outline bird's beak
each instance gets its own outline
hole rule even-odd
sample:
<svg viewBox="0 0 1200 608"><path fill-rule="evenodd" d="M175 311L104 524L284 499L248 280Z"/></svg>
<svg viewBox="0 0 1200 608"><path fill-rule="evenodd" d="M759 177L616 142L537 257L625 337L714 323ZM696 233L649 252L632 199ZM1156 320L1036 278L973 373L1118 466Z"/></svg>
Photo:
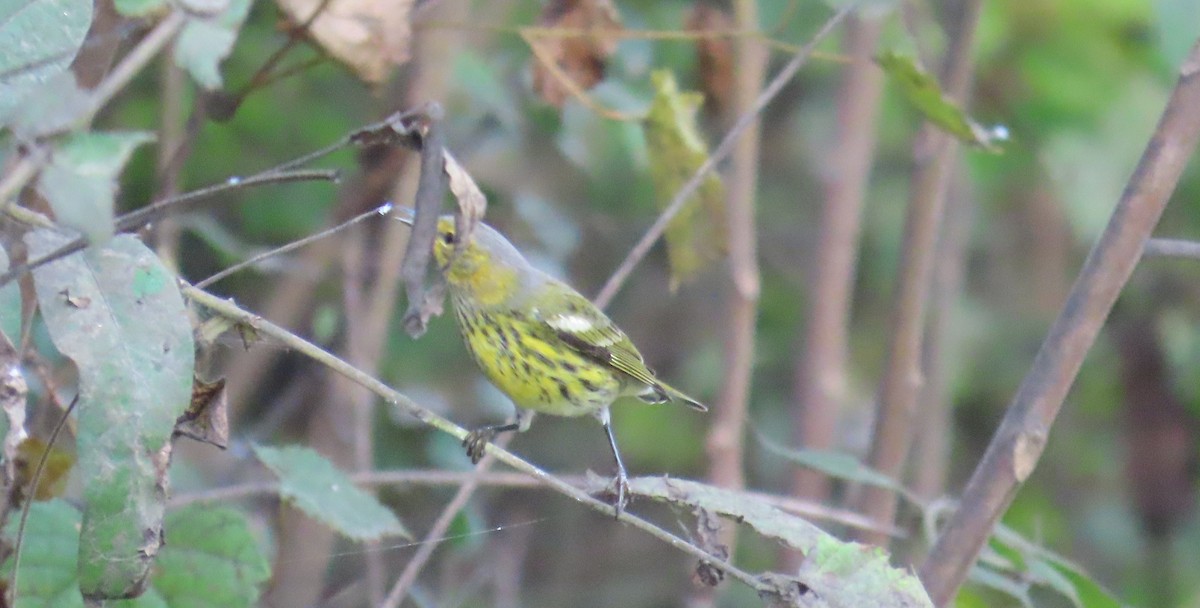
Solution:
<svg viewBox="0 0 1200 608"><path fill-rule="evenodd" d="M413 226L415 217L415 210L408 207L397 206L393 209L391 217L394 219L406 224L406 225Z"/></svg>

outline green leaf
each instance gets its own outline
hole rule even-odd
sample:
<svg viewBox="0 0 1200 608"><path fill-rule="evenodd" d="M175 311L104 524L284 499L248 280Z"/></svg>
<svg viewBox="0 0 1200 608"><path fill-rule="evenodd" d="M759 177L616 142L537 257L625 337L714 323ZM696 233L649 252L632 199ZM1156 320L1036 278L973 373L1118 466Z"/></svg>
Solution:
<svg viewBox="0 0 1200 608"><path fill-rule="evenodd" d="M166 543L159 556L152 582L153 589L170 607L211 608L235 608L256 606L261 592L261 585L270 577L270 568L243 515L232 509L195 505L170 514L166 520Z"/></svg>
<svg viewBox="0 0 1200 608"><path fill-rule="evenodd" d="M21 302L20 287L18 281L12 281L6 285L0 287L0 331L15 344L19 337L21 329ZM0 245L0 274L7 272L10 266L9 258L4 248Z"/></svg>
<svg viewBox="0 0 1200 608"><path fill-rule="evenodd" d="M65 258L32 271L37 299L55 348L73 360L80 376L77 435L77 449L80 477L85 480L79 573L81 591L90 598L120 598L140 590L154 556L160 549L169 443L176 420L190 402L194 361L194 347L190 323L175 280L151 251L133 236L120 235L106 245ZM31 257L40 257L71 241L70 237L47 230L34 230L25 236Z"/></svg>
<svg viewBox="0 0 1200 608"><path fill-rule="evenodd" d="M170 514L166 521L168 542L162 549L148 589L139 598L106 602L106 608L235 608L256 606L260 593L260 587L270 576L269 564L256 542L244 517L232 509L194 506ZM77 578L78 543L81 520L79 511L63 500L32 503L24 540L17 594L16 608L71 608L84 606ZM10 541L16 537L18 519L12 517L4 533ZM0 576L11 577L12 561L10 557L0 569Z"/></svg>
<svg viewBox="0 0 1200 608"><path fill-rule="evenodd" d="M742 493L687 480L642 477L630 480L630 488L633 493L694 509L700 508L723 515L750 526L763 535L777 539L800 551L805 557L796 578L832 606L933 606L923 587L911 572L891 567L886 553L881 549L839 540L803 519L785 512Z"/></svg>
<svg viewBox="0 0 1200 608"><path fill-rule="evenodd" d="M223 85L219 69L220 64L229 54L251 6L251 0L231 0L226 8L215 15L208 17L193 16L184 27L175 44L175 61L178 66L188 71L196 82L206 89L218 89Z"/></svg>
<svg viewBox="0 0 1200 608"><path fill-rule="evenodd" d="M935 78L918 65L914 58L889 51L876 57L876 61L898 86L906 99L928 120L942 130L965 143L979 146L989 151L998 152L999 146L1007 137L1007 131L1002 128L985 128L976 122L943 94Z"/></svg>
<svg viewBox="0 0 1200 608"><path fill-rule="evenodd" d="M49 78L44 82L32 86L23 103L11 113L9 122L12 130L19 139L29 140L71 129L86 112L90 103L90 93L79 88L72 71L64 71Z"/></svg>
<svg viewBox="0 0 1200 608"><path fill-rule="evenodd" d="M651 171L660 210L666 208L679 190L708 158L708 149L696 125L696 114L704 98L698 92L680 92L670 71L658 70L650 76L655 89L655 96L643 125ZM671 290L688 280L725 254L724 202L725 198L722 184L716 172L709 172L698 190L669 224L665 233L671 270Z"/></svg>
<svg viewBox="0 0 1200 608"><path fill-rule="evenodd" d="M1059 555L1026 539L1009 527L1000 525L994 531L990 542L999 549L1016 554L1024 568L1012 571L1014 576L1023 580L1029 580L1058 592L1080 608L1119 608L1120 604L1110 593L1084 573L1081 568ZM1019 561L1009 559L1015 566Z"/></svg>
<svg viewBox="0 0 1200 608"><path fill-rule="evenodd" d="M79 591L76 571L80 523L80 512L62 499L31 503L23 542L15 605L19 608L43 607L48 608L83 608L83 600ZM11 542L15 541L19 524L19 517L11 517L5 528L5 537ZM0 575L7 581L12 576L13 560L11 555L0 569Z"/></svg>
<svg viewBox="0 0 1200 608"><path fill-rule="evenodd" d="M141 132L114 132L110 133L74 133L59 144L53 153L51 161L38 180L38 190L49 202L60 223L79 230L94 244L106 242L113 234L114 199L117 186L116 178L136 147L153 139L152 134Z"/></svg>
<svg viewBox="0 0 1200 608"><path fill-rule="evenodd" d="M970 570L968 580L977 585L1000 592L1016 600L1023 606L1027 608L1033 608L1033 602L1029 595L1028 584L1016 581L1003 573L993 569L977 565Z"/></svg>
<svg viewBox="0 0 1200 608"><path fill-rule="evenodd" d="M814 469L831 477L851 482L875 486L891 490L918 503L909 490L896 480L865 465L852 455L832 451L789 448L773 441L755 428L755 434L759 442L770 452L808 468Z"/></svg>
<svg viewBox="0 0 1200 608"><path fill-rule="evenodd" d="M274 448L255 445L254 450L259 460L281 479L281 495L299 509L349 538L357 541L374 540L386 535L395 535L412 538L394 514L369 494L356 487L352 481L317 452L301 446Z"/></svg>
<svg viewBox="0 0 1200 608"><path fill-rule="evenodd" d="M10 112L22 105L26 96L33 88L66 70L82 45L92 19L93 3L89 0L0 0L0 128L5 125Z"/></svg>

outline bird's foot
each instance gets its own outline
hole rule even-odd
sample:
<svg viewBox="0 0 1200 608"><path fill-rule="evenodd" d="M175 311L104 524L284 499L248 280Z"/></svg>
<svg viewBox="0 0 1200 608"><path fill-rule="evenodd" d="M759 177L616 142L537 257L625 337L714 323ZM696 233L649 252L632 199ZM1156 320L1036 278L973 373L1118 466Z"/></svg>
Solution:
<svg viewBox="0 0 1200 608"><path fill-rule="evenodd" d="M610 491L615 498L614 507L614 517L619 520L629 501L629 497L631 493L629 482L624 467L619 469L617 474L610 486Z"/></svg>
<svg viewBox="0 0 1200 608"><path fill-rule="evenodd" d="M496 429L492 427L485 427L470 431L463 440L462 445L466 448L466 452L473 464L477 464L483 457L487 444L494 438L497 433Z"/></svg>

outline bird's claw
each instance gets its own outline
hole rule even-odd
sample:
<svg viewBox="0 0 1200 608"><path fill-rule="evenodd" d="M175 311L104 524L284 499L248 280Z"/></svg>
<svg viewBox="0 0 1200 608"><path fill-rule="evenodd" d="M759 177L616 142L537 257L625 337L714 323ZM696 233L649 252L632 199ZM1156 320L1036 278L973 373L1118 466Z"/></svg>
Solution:
<svg viewBox="0 0 1200 608"><path fill-rule="evenodd" d="M466 448L466 452L473 464L477 464L483 457L487 444L495 437L496 431L490 428L483 428L470 431L462 441L462 446Z"/></svg>
<svg viewBox="0 0 1200 608"><path fill-rule="evenodd" d="M611 484L616 487L611 492L615 496L614 509L614 517L619 520L629 501L629 496L631 493L628 477L623 469L620 469Z"/></svg>

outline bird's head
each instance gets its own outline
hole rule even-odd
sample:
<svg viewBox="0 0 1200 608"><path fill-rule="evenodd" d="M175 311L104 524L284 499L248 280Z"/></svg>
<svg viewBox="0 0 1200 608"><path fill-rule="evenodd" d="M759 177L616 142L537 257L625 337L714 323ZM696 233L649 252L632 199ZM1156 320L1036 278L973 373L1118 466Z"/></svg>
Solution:
<svg viewBox="0 0 1200 608"><path fill-rule="evenodd" d="M490 226L480 223L471 231L468 242L460 244L454 215L444 215L439 218L433 248L433 255L438 267L444 274L451 287L469 292L473 299L482 304L500 303L508 300L520 285L522 276L530 267L528 263L515 247L503 236Z"/></svg>

